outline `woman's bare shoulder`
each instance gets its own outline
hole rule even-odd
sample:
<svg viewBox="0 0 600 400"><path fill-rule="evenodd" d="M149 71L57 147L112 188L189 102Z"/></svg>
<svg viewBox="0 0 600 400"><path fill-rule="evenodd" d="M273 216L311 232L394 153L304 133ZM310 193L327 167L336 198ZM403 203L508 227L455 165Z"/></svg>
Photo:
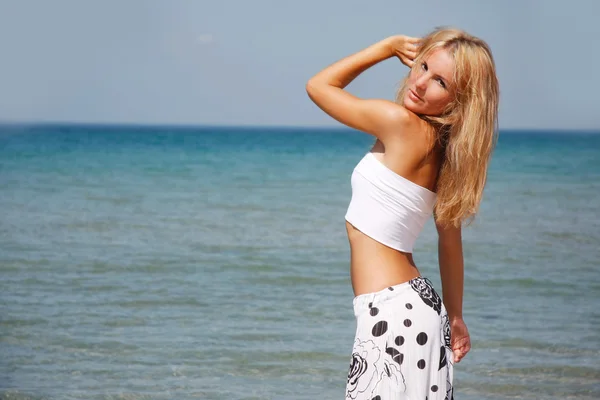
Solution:
<svg viewBox="0 0 600 400"><path fill-rule="evenodd" d="M396 128L393 134L389 135L386 145L389 149L396 148L404 149L409 147L411 151L426 154L430 153L434 146L436 137L435 130L430 123L421 118L420 116L400 105L396 105L398 112L403 114L403 118L397 120Z"/></svg>

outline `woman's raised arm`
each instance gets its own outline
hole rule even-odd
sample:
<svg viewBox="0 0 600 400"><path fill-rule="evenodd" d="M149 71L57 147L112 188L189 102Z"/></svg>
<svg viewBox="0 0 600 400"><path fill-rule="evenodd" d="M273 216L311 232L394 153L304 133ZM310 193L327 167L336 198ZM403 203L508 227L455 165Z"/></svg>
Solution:
<svg viewBox="0 0 600 400"><path fill-rule="evenodd" d="M386 137L398 134L398 127L406 124L409 120L409 112L404 108L390 101L379 99L360 99L343 90L351 82L360 74L370 67L386 59L397 56L405 65L410 65L416 55L418 39L405 36L397 35L380 41L325 68L310 79L306 85L306 89L309 96L314 103L329 115L343 124L373 135L386 143Z"/></svg>

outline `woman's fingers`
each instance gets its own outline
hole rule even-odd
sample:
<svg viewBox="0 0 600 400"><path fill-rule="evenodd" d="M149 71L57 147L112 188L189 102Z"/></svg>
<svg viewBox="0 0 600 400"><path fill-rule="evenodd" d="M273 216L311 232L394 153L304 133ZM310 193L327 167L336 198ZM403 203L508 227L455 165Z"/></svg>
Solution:
<svg viewBox="0 0 600 400"><path fill-rule="evenodd" d="M418 51L421 45L421 42L419 38L415 38L418 40L412 41L407 41L406 44L406 49L409 50L414 51Z"/></svg>
<svg viewBox="0 0 600 400"><path fill-rule="evenodd" d="M393 47L397 57L399 58L401 62L410 68L412 68L414 64L414 59L418 56L419 47L418 45L422 39L415 37L403 36L399 35L394 37L391 41L392 47Z"/></svg>
<svg viewBox="0 0 600 400"><path fill-rule="evenodd" d="M414 59L411 57L409 57L405 54L398 54L398 58L399 58L401 62L410 68L414 65Z"/></svg>
<svg viewBox="0 0 600 400"><path fill-rule="evenodd" d="M452 347L454 358L454 362L457 363L470 351L471 347L470 341L469 337L462 337L464 338L458 339Z"/></svg>
<svg viewBox="0 0 600 400"><path fill-rule="evenodd" d="M463 348L455 348L454 350L453 348L454 362L456 363L460 362L463 357L467 354L467 350L466 350Z"/></svg>
<svg viewBox="0 0 600 400"><path fill-rule="evenodd" d="M458 350L454 350L453 353L453 362L455 363L459 363L464 356L464 354L462 351Z"/></svg>
<svg viewBox="0 0 600 400"><path fill-rule="evenodd" d="M414 52L418 51L418 46L416 44L408 43L406 46L406 50L409 51L414 51Z"/></svg>
<svg viewBox="0 0 600 400"><path fill-rule="evenodd" d="M396 50L396 53L399 55L403 55L407 57L414 58L415 58L418 53L418 51L405 48L404 49L400 49Z"/></svg>

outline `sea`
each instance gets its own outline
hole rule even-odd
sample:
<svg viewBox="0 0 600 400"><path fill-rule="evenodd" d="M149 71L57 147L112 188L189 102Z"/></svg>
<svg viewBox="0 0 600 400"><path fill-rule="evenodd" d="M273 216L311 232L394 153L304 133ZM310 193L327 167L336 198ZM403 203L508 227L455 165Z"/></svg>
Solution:
<svg viewBox="0 0 600 400"><path fill-rule="evenodd" d="M349 272L349 247L344 226L352 169L373 144L373 137L353 130L338 128L98 125L94 124L6 124L0 130L0 399L285 399L344 399L355 326ZM463 232L465 267L464 318L471 334L472 350L455 368L455 400L545 399L600 399L600 132L554 131L501 131L491 163L479 215ZM414 258L420 270L441 293L435 227L431 218L415 245Z"/></svg>

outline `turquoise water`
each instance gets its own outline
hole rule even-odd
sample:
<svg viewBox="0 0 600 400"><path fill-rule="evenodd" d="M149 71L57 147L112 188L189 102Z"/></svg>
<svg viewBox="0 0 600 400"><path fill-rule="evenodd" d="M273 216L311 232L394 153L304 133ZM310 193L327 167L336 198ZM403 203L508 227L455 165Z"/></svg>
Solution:
<svg viewBox="0 0 600 400"><path fill-rule="evenodd" d="M0 127L0 399L286 399L343 398L354 328L348 266L349 252L343 220L349 199L351 170L373 142L371 137L351 130L272 128L197 128L53 125L32 127ZM595 399L600 398L600 135L579 133L503 132L494 156L479 218L463 232L466 270L464 315L472 336L473 350L455 369L456 399ZM415 261L439 290L435 226L430 219L415 248Z"/></svg>

